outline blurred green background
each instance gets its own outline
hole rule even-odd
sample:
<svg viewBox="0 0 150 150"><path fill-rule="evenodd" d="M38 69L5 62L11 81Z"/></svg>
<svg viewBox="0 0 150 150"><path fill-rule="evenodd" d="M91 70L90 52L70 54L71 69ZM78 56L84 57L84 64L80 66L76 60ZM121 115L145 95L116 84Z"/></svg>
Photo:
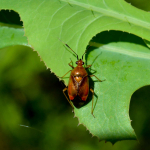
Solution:
<svg viewBox="0 0 150 150"><path fill-rule="evenodd" d="M78 125L78 119L74 117L71 107L65 98L62 91L64 87L63 83L58 80L54 74L47 70L37 53L28 47L22 46L15 46L11 47L7 47L0 50L0 150L47 150L51 149L58 150L56 149L73 150L91 150L95 149L108 150L150 150L150 115L149 111L150 103L150 86L143 87L134 93L131 100L130 111L130 117L132 121L132 125L135 130L139 141L122 141L118 142L114 145L108 142L106 144L104 141L100 142L96 137L92 137L83 125ZM0 22L12 24L22 25L18 14L12 11L0 11ZM148 0L135 0L127 1L139 8L149 11L150 3Z"/></svg>

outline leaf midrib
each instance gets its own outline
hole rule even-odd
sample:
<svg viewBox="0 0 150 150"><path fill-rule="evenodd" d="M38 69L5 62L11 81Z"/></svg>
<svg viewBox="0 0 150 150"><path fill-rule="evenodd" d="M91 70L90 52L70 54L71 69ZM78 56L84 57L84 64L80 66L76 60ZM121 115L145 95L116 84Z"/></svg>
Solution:
<svg viewBox="0 0 150 150"><path fill-rule="evenodd" d="M122 47L119 47L119 48L115 46L114 46L105 45L101 47L102 49L113 52L117 53L121 53L121 54L130 56L135 57L146 59L150 59L150 53L146 52L148 53L144 52L129 50L128 48L128 50Z"/></svg>
<svg viewBox="0 0 150 150"><path fill-rule="evenodd" d="M69 0L70 1L68 2L68 0L61 0L62 1L69 3L69 4L67 5L72 4L85 8L90 11L93 11L101 13L107 16L121 20L125 22L129 22L127 23L132 24L142 27L143 27L147 29L150 29L150 23L143 20L137 19L139 18L134 18L130 16L126 15L116 12L113 10L112 9L108 10L101 8L96 7L91 5L79 2L73 0Z"/></svg>

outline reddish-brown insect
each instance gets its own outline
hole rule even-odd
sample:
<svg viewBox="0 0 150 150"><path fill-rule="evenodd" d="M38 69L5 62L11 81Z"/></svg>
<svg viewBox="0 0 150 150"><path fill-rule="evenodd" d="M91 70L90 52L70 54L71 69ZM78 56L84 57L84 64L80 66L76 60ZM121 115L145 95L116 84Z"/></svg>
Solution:
<svg viewBox="0 0 150 150"><path fill-rule="evenodd" d="M91 113L94 117L93 112L93 105L94 97L94 93L93 89L89 87L89 77L95 76L101 83L103 81L99 79L94 75L88 75L87 71L85 70L90 67L92 66L90 65L89 65L84 68L83 65L84 65L83 58L84 55L89 48L88 48L82 56L82 59L78 59L78 56L67 44L63 43L75 53L77 57L77 61L76 62L77 66L75 67L74 67L71 65L72 61L69 63L69 66L73 68L73 70L68 71L63 77L60 78L62 78L64 77L71 71L70 77L69 79L69 83L67 87L63 89L63 92L66 98L74 110L74 107L72 103L70 102L73 100L78 96L82 101L86 101L89 93L89 89L92 93L92 108ZM66 94L65 93L66 90L68 90L68 92L69 100Z"/></svg>

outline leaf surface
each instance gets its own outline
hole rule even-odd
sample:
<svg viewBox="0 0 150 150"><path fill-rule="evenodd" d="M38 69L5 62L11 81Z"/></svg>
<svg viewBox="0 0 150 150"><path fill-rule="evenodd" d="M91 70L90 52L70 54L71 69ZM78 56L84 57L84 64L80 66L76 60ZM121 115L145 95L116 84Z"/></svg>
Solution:
<svg viewBox="0 0 150 150"><path fill-rule="evenodd" d="M15 0L16 1L1 0L0 5L0 9L13 9L19 13L24 25L25 34L28 38L29 43L39 54L46 65L48 67L59 77L63 76L70 68L68 65L70 58L75 62L76 58L70 50L61 43L58 39L59 38L66 43L81 57L85 50L88 43L97 33L98 35L92 40L93 49L86 56L86 60L87 64L93 64L92 69L96 70L95 74L100 80L107 79L102 83L90 81L90 85L94 88L95 94L95 105L94 110L95 118L90 114L91 110L91 98L90 96L87 104L79 109L75 109L75 113L81 123L83 123L90 131L94 135L100 138L100 140L105 140L113 142L125 139L136 139L135 135L130 123L129 114L128 115L130 98L134 91L143 86L149 84L148 78L149 74L148 64L149 60L149 50L140 38L135 36L126 34L122 32L118 36L117 32L99 34L98 33L107 30L119 30L128 32L138 36L150 42L150 14L134 7L122 0L104 0L100 1L96 0L91 0L87 1L83 0L54 0L44 1L36 0L38 1L30 0L23 1ZM65 78L65 82L67 83L69 79Z"/></svg>
<svg viewBox="0 0 150 150"><path fill-rule="evenodd" d="M11 25L11 26L7 24L0 23L0 48L2 48L15 45L23 45L27 46L28 44L27 39L24 35L24 31L23 28L19 27L20 26Z"/></svg>

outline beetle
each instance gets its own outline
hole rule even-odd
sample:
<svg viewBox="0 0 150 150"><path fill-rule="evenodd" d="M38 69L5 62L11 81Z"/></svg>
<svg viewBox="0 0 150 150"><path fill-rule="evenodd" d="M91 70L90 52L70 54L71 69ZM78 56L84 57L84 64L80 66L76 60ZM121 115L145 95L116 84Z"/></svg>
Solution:
<svg viewBox="0 0 150 150"><path fill-rule="evenodd" d="M100 82L102 82L105 80L100 80L99 78L94 75L88 75L86 69L90 68L92 65L88 65L85 67L82 66L84 65L83 58L84 54L86 54L87 50L91 47L89 46L85 52L82 56L82 59L79 59L77 54L65 43L62 41L71 51L73 51L77 57L77 61L76 62L77 66L75 67L74 67L71 65L72 61L68 64L71 68L72 66L72 70L69 70L64 76L60 77L63 78L71 71L70 77L69 80L68 86L63 89L63 92L66 98L74 110L74 107L72 103L70 102L73 100L78 96L84 103L87 99L90 90L92 93L92 106L91 113L95 119L95 116L93 114L93 109L94 95L94 91L93 89L89 87L89 77L93 77L93 76L97 78ZM65 93L65 91L68 91L69 100Z"/></svg>

